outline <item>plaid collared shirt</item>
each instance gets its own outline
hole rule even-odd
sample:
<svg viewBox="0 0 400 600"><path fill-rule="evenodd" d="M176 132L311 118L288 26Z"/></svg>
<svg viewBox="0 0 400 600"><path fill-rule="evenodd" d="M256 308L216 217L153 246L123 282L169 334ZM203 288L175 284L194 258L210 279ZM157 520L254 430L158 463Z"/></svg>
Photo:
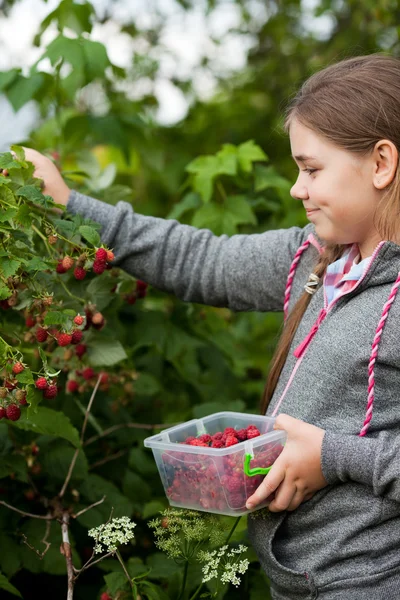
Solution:
<svg viewBox="0 0 400 600"><path fill-rule="evenodd" d="M359 262L358 261L360 257L359 249L357 244L353 244L344 252L343 256L333 263L328 266L324 280L324 284L326 296L329 305L340 296L348 292L354 287L364 271L366 264L371 257L368 257Z"/></svg>

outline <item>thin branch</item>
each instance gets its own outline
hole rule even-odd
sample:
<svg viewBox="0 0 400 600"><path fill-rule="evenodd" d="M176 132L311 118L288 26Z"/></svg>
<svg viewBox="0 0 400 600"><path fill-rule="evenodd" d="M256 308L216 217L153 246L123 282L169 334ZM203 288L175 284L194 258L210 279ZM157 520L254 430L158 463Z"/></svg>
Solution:
<svg viewBox="0 0 400 600"><path fill-rule="evenodd" d="M0 501L0 505L2 505L24 516L38 519L49 520L54 520L55 518L54 516L44 515L38 515L31 513L26 512L19 509L11 505L10 505L3 501Z"/></svg>
<svg viewBox="0 0 400 600"><path fill-rule="evenodd" d="M96 468L104 464L113 460L115 460L126 454L130 452L130 448L128 448L118 451L118 452L108 456L90 465L89 470L95 469Z"/></svg>
<svg viewBox="0 0 400 600"><path fill-rule="evenodd" d="M92 508L103 503L106 497L106 495L104 495L103 498L78 512L77 514L72 514L71 516L76 519L77 518Z"/></svg>
<svg viewBox="0 0 400 600"><path fill-rule="evenodd" d="M75 579L74 574L74 569L72 561L72 556L71 547L69 539L69 522L70 516L68 512L64 510L62 521L62 543L60 551L65 556L67 569L68 579L68 585L67 600L73 600L74 584Z"/></svg>
<svg viewBox="0 0 400 600"><path fill-rule="evenodd" d="M82 445L88 419L88 417L95 397L102 378L102 374L100 374L94 388L86 410L84 421L81 432L80 440ZM59 498L63 497L66 491L68 485L71 478L74 467L81 448L76 448L75 452L73 457L65 480L61 490L59 494Z"/></svg>
<svg viewBox="0 0 400 600"><path fill-rule="evenodd" d="M46 546L43 552L41 552L29 544L27 538L25 534L21 534L23 539L23 542L32 550L38 555L41 561L49 549L51 545L51 543L47 541L47 539L50 533L51 527L51 522L49 519L46 523L46 527L45 534L41 542L42 543Z"/></svg>
<svg viewBox="0 0 400 600"><path fill-rule="evenodd" d="M75 580L76 580L83 571L86 570L97 563L115 554L114 550L113 552L108 553L104 555L92 562L91 562L94 555L94 552L92 555L90 559L79 569L74 568L74 572L76 573Z"/></svg>
<svg viewBox="0 0 400 600"><path fill-rule="evenodd" d="M126 423L115 425L105 430L99 435L93 436L85 441L83 445L85 446L91 444L115 431L125 428L142 429L148 430L159 429L163 429L171 427L176 425L180 423L164 424L148 424L136 423L132 422L130 423Z"/></svg>

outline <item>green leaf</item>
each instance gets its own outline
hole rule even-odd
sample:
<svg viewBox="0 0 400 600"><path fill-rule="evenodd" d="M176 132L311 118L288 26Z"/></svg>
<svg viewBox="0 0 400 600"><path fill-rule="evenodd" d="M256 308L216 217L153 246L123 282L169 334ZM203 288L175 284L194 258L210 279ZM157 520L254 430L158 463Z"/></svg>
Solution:
<svg viewBox="0 0 400 600"><path fill-rule="evenodd" d="M88 82L98 78L104 78L104 72L110 64L105 46L99 42L82 38L81 41L85 62L85 71Z"/></svg>
<svg viewBox="0 0 400 600"><path fill-rule="evenodd" d="M163 554L159 552L150 555L147 561L147 565L153 569L149 575L149 579L168 579L174 574L179 572L182 568L176 564L174 560L167 557Z"/></svg>
<svg viewBox="0 0 400 600"><path fill-rule="evenodd" d="M98 310L102 310L116 297L111 291L115 286L115 281L108 277L100 277L93 278L87 287L86 291L91 302L96 305Z"/></svg>
<svg viewBox="0 0 400 600"><path fill-rule="evenodd" d="M34 256L33 258L26 262L24 268L27 272L40 271L45 271L53 268L53 262L51 261L45 262L38 256Z"/></svg>
<svg viewBox="0 0 400 600"><path fill-rule="evenodd" d="M0 156L0 167L1 169L5 169L16 168L21 169L21 164L15 160L13 156L10 152L5 152L7 153L1 153Z"/></svg>
<svg viewBox="0 0 400 600"><path fill-rule="evenodd" d="M18 374L16 377L17 381L23 384L32 385L34 385L34 381L32 373L27 367L23 372Z"/></svg>
<svg viewBox="0 0 400 600"><path fill-rule="evenodd" d="M111 366L127 358L127 355L121 343L117 340L112 340L100 339L95 341L95 345L89 346L87 351L89 362L92 366Z"/></svg>
<svg viewBox="0 0 400 600"><path fill-rule="evenodd" d="M28 78L26 78L21 75L7 88L6 95L11 104L16 112L32 99L33 99L42 86L45 80L43 75L40 73L34 73Z"/></svg>
<svg viewBox="0 0 400 600"><path fill-rule="evenodd" d="M11 222L18 212L18 209L14 208L7 208L4 210L0 210L0 222L7 222L5 221Z"/></svg>
<svg viewBox="0 0 400 600"><path fill-rule="evenodd" d="M245 172L251 173L253 167L252 163L256 161L264 161L269 160L267 156L264 152L259 146L255 144L253 140L249 140L238 147L238 158L241 169Z"/></svg>
<svg viewBox="0 0 400 600"><path fill-rule="evenodd" d="M27 401L30 407L30 410L35 413L37 412L37 408L39 404L40 404L43 397L41 392L37 389L32 386L28 388L27 395Z"/></svg>
<svg viewBox="0 0 400 600"><path fill-rule="evenodd" d="M227 411L240 412L244 412L246 408L245 401L238 399L234 400L217 402L210 402L202 404L197 405L193 407L193 418L201 418L217 412Z"/></svg>
<svg viewBox="0 0 400 600"><path fill-rule="evenodd" d="M21 417L18 421L10 422L13 426L23 430L27 430L62 438L67 440L72 443L75 447L79 447L80 443L79 434L77 430L71 423L69 419L64 413L40 406L38 406L35 412L30 408L22 413Z"/></svg>
<svg viewBox="0 0 400 600"><path fill-rule="evenodd" d="M24 227L28 228L31 226L33 218L37 218L32 211L30 206L27 204L22 204L18 210L18 212L15 218L17 222L18 222Z"/></svg>
<svg viewBox="0 0 400 600"><path fill-rule="evenodd" d="M54 311L47 313L44 320L44 324L48 326L51 325L60 325L64 326L70 321L69 316L65 314L60 312Z"/></svg>
<svg viewBox="0 0 400 600"><path fill-rule="evenodd" d="M2 573L0 573L0 589L2 589L8 592L17 597L22 598L22 596L18 590L14 587Z"/></svg>
<svg viewBox="0 0 400 600"><path fill-rule="evenodd" d="M100 243L100 236L96 230L89 226L84 225L79 227L79 231L83 238L93 245L97 247Z"/></svg>
<svg viewBox="0 0 400 600"><path fill-rule="evenodd" d="M46 196L42 194L42 193L36 186L32 185L27 185L22 187L16 192L18 196L21 196L34 203L43 206L47 208L54 206L54 202L52 200L50 196Z"/></svg>
<svg viewBox="0 0 400 600"><path fill-rule="evenodd" d="M17 271L19 268L21 264L21 262L17 260L8 258L9 259L0 259L0 274L1 274L6 278L13 276Z"/></svg>
<svg viewBox="0 0 400 600"><path fill-rule="evenodd" d="M198 228L206 228L210 229L217 235L225 234L230 235L237 233L237 226L244 223L256 224L256 219L254 214L245 197L239 196L234 196L226 199L223 205L214 203L205 205L197 211L192 221L192 225Z"/></svg>
<svg viewBox="0 0 400 600"><path fill-rule="evenodd" d="M128 582L126 577L124 573L118 572L113 572L104 576L105 583L106 581L107 588L112 595L115 595L117 592L127 588Z"/></svg>
<svg viewBox="0 0 400 600"><path fill-rule="evenodd" d="M48 478L57 484L64 481L72 461L75 451L71 446L66 446L65 442L57 441L57 443L49 445L48 451L43 453L41 460L42 466ZM88 465L86 457L83 451L79 451L72 474L72 481L83 481L88 475Z"/></svg>
<svg viewBox="0 0 400 600"><path fill-rule="evenodd" d="M12 291L4 284L0 281L0 300L4 300L8 298L12 295Z"/></svg>
<svg viewBox="0 0 400 600"><path fill-rule="evenodd" d="M154 516L159 514L161 512L166 509L166 504L167 503L156 500L152 500L144 505L143 509L142 514L143 519L147 519Z"/></svg>
<svg viewBox="0 0 400 600"><path fill-rule="evenodd" d="M0 91L4 91L11 84L16 80L20 72L20 69L11 69L13 70L2 72L0 72Z"/></svg>
<svg viewBox="0 0 400 600"><path fill-rule="evenodd" d="M273 166L256 165L255 170L255 192L262 191L268 188L277 188L282 190L288 193L292 184L286 179L282 177L278 174Z"/></svg>
<svg viewBox="0 0 400 600"><path fill-rule="evenodd" d="M136 502L142 503L150 500L152 495L151 488L144 478L140 477L137 473L134 473L128 469L127 469L123 478L122 483L122 490L125 496L130 499Z"/></svg>
<svg viewBox="0 0 400 600"><path fill-rule="evenodd" d="M194 209L198 209L201 205L201 200L198 193L190 192L186 194L182 200L176 204L175 204L173 208L166 218L169 219L178 219L184 214L189 211Z"/></svg>
<svg viewBox="0 0 400 600"><path fill-rule="evenodd" d="M157 379L153 376L151 374L142 372L140 373L138 378L135 382L135 391L137 394L151 396L160 392L162 389Z"/></svg>

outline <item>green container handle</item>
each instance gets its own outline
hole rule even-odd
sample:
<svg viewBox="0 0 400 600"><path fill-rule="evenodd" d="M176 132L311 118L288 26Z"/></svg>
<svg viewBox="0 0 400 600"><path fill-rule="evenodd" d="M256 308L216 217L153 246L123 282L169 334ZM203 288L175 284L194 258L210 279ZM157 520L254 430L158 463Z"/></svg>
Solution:
<svg viewBox="0 0 400 600"><path fill-rule="evenodd" d="M244 465L244 473L248 476L264 475L268 474L272 467L272 465L269 467L263 468L259 467L250 469L250 463L252 459L253 458L251 454L245 454Z"/></svg>

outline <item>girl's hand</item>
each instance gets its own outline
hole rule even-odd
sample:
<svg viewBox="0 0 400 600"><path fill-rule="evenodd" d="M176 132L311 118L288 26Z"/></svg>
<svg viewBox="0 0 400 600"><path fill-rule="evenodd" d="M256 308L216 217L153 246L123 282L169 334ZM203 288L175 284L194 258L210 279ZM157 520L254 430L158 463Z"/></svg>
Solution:
<svg viewBox="0 0 400 600"><path fill-rule="evenodd" d="M70 194L70 190L64 181L57 168L51 160L35 150L28 148L24 148L26 161L27 160L33 163L35 167L34 177L42 179L44 183L43 193L52 197L57 204L66 205Z"/></svg>
<svg viewBox="0 0 400 600"><path fill-rule="evenodd" d="M286 510L291 511L295 510L302 502L311 498L315 492L328 485L322 473L321 464L321 448L325 430L284 414L280 414L275 421L274 429L283 430L288 434L284 449L275 462L268 474L252 496L247 500L246 507L253 508L275 492L275 496L267 508L272 512L277 512Z"/></svg>

